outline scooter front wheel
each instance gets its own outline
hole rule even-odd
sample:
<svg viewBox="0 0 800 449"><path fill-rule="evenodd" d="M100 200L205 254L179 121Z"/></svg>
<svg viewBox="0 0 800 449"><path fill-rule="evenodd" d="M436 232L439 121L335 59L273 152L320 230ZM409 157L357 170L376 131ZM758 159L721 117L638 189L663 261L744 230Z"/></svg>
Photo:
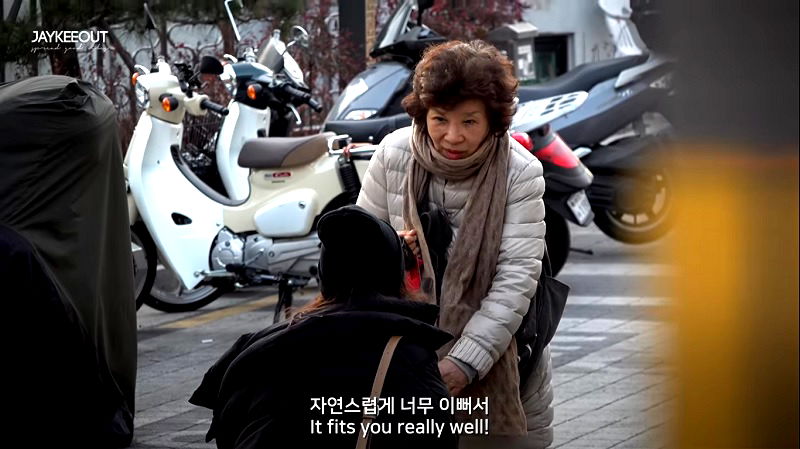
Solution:
<svg viewBox="0 0 800 449"><path fill-rule="evenodd" d="M167 313L194 311L212 302L232 288L228 286L208 284L201 284L192 289L186 289L176 274L159 260L157 266L154 282L148 294L144 296L144 303L153 308Z"/></svg>
<svg viewBox="0 0 800 449"><path fill-rule="evenodd" d="M156 267L157 261L155 245L145 227L143 223L139 222L131 227L131 241L132 259L134 275L134 296L136 300L136 309L138 310L144 302L144 298L151 289L156 275Z"/></svg>

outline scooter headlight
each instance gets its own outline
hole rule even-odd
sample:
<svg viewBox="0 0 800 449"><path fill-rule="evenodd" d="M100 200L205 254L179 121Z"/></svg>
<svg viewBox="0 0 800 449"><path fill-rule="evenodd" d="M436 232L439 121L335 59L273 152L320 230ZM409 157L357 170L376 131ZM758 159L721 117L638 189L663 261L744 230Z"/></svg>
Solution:
<svg viewBox="0 0 800 449"><path fill-rule="evenodd" d="M142 83L137 82L135 87L135 91L137 104L140 108L146 109L149 105L150 100L149 95L148 89L143 86Z"/></svg>
<svg viewBox="0 0 800 449"><path fill-rule="evenodd" d="M224 86L231 96L235 97L237 92L237 88L236 83L234 80L229 80L225 82L224 81Z"/></svg>
<svg viewBox="0 0 800 449"><path fill-rule="evenodd" d="M344 120L363 120L368 119L374 116L378 111L374 109L356 109L358 110L353 110L349 112L345 115Z"/></svg>
<svg viewBox="0 0 800 449"><path fill-rule="evenodd" d="M223 73L219 77L230 94L235 97L237 90L237 80L235 71L231 65L232 64L224 63L223 66Z"/></svg>

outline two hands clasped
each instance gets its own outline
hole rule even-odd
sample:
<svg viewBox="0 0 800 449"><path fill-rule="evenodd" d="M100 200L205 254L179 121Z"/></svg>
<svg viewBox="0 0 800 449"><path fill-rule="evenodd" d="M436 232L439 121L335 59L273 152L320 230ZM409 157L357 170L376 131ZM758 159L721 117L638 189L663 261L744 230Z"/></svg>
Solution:
<svg viewBox="0 0 800 449"><path fill-rule="evenodd" d="M451 396L457 396L466 387L469 382L468 376L455 363L448 359L443 359L438 364L438 368ZM420 257L420 249L417 243L417 234L415 230L402 230L397 233L413 252L415 256Z"/></svg>

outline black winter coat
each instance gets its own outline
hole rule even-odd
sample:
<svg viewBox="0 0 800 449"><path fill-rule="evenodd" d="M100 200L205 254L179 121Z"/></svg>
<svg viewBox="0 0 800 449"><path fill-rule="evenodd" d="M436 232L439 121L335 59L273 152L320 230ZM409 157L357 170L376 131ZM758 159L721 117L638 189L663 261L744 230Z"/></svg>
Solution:
<svg viewBox="0 0 800 449"><path fill-rule="evenodd" d="M37 447L72 447L106 449L114 447L128 447L132 429L128 424L134 419L125 402L124 397L72 301L37 250L26 238L12 229L0 224L0 294L4 308L0 322L0 351L5 359L0 379L0 396L7 411L0 425L0 431L6 440L30 441L20 446Z"/></svg>
<svg viewBox="0 0 800 449"><path fill-rule="evenodd" d="M394 414L380 412L375 422L392 426L392 435L373 434L370 449L403 448L457 448L457 437L449 432L450 413L439 409L440 399L450 397L440 375L435 351L453 337L433 326L439 309L434 305L372 295L360 295L346 306L310 315L292 324L281 323L254 334L243 335L206 374L201 384L190 399L191 403L212 409L215 413L206 440L216 439L219 449L289 448L355 448L356 434L329 433L328 423L345 422L340 429L359 429L363 414L343 412L351 397L360 408L363 398L368 397L384 347L392 335L403 335L392 359L381 397L394 397ZM397 423L425 423L427 419L446 424L441 435L413 435L397 432ZM342 398L341 415L311 410L314 398ZM430 398L434 407L425 414L418 410L413 414L400 406L404 398ZM312 420L319 420L321 433L312 432Z"/></svg>

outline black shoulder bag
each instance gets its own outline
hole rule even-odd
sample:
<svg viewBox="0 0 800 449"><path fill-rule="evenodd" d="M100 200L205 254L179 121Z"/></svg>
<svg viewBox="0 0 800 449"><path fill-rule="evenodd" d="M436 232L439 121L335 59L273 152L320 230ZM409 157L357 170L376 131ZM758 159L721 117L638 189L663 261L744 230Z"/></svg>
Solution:
<svg viewBox="0 0 800 449"><path fill-rule="evenodd" d="M515 335L518 353L520 380L520 386L524 385L537 365L544 349L549 343L553 337L563 314L570 287L552 277L552 270L546 246L542 262L542 271L532 303Z"/></svg>

